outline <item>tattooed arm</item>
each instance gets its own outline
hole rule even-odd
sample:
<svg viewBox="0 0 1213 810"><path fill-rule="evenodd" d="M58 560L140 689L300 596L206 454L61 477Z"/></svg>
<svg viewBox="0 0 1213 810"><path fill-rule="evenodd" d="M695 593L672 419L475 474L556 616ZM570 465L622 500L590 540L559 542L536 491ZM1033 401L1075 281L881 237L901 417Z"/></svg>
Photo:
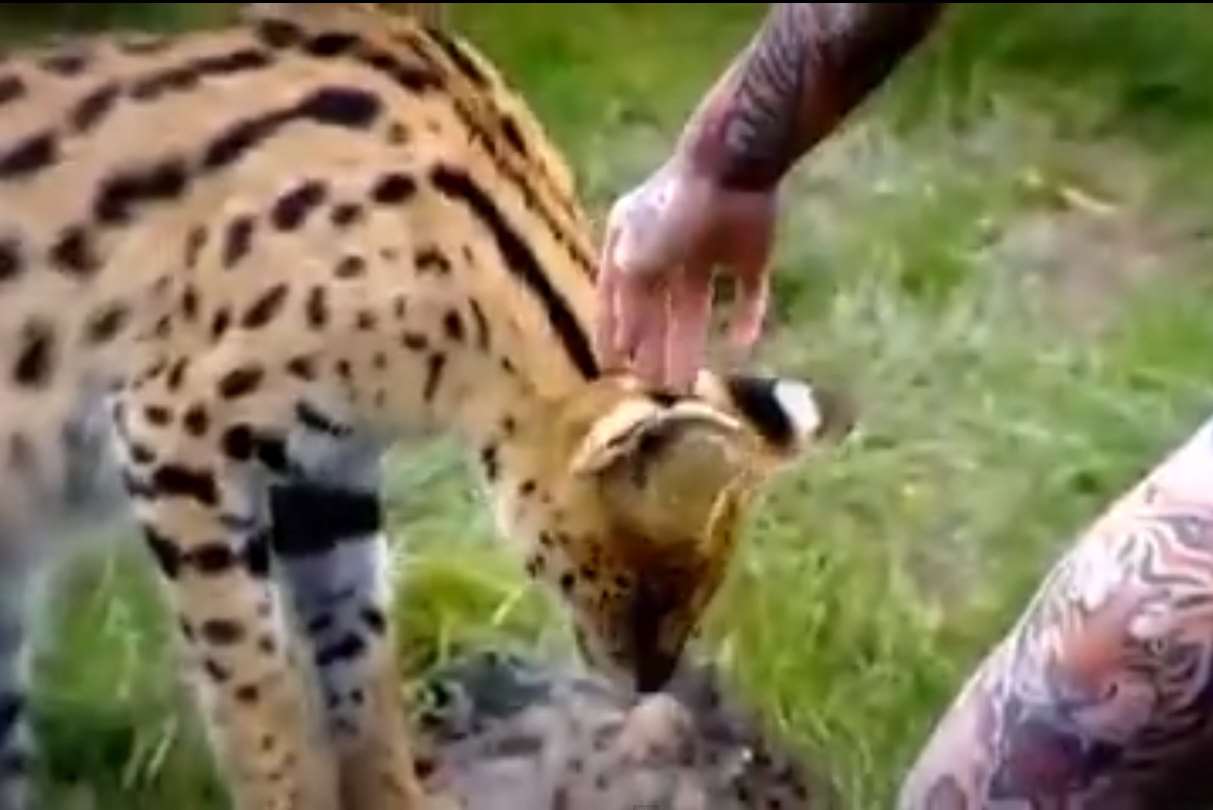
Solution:
<svg viewBox="0 0 1213 810"><path fill-rule="evenodd" d="M830 132L881 83L908 52L922 40L937 20L942 6L932 3L838 4L775 4L754 42L714 88L687 127L681 147L687 150L695 164L730 188L757 190L772 188L804 153Z"/></svg>
<svg viewBox="0 0 1213 810"><path fill-rule="evenodd" d="M711 301L711 275L716 269L732 273L738 281L740 294L732 328L733 345L744 352L757 339L765 311L768 287L767 268L776 211L776 187L792 166L846 117L933 28L942 7L934 3L898 4L778 4L773 7L758 34L711 90L689 121L670 159L644 183L619 199L612 210L606 232L600 280L598 343L606 366L631 366L651 381L681 389L691 384L703 356Z"/></svg>

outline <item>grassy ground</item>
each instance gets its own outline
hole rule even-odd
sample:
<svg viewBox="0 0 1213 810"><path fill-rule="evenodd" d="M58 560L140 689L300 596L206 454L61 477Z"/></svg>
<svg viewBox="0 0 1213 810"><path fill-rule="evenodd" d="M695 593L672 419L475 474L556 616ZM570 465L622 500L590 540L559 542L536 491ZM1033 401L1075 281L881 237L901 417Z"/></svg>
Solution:
<svg viewBox="0 0 1213 810"><path fill-rule="evenodd" d="M956 7L945 28L841 133L801 167L791 183L778 255L776 320L759 361L768 367L840 377L861 403L861 430L847 448L779 484L753 522L746 546L695 651L719 660L782 728L829 764L854 809L887 808L900 777L961 680L1017 613L1045 569L1087 521L1213 411L1213 322L1208 318L1211 174L1207 146L1213 103L1213 12L1198 5L1005 4ZM695 99L754 28L761 5L567 5L548 8L472 3L453 16L524 89L581 174L587 200L597 211L661 160ZM90 559L67 571L40 664L39 718L50 752L49 775L65 808L216 808L209 770L190 714L180 709L161 620L146 576L122 554ZM505 643L564 650L564 631L546 598L526 587L516 563L494 546L488 519L453 448L440 443L393 469L392 523L409 542L396 550L405 581L398 612L410 642L401 658L416 673L460 644ZM113 22L113 12L56 9L20 15L24 28ZM199 12L127 10L117 17L160 26Z"/></svg>

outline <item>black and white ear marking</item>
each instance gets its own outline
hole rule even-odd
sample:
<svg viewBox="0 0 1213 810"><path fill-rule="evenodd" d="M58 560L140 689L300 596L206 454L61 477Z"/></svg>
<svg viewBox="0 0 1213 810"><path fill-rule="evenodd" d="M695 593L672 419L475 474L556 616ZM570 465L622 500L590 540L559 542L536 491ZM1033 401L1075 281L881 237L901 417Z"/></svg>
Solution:
<svg viewBox="0 0 1213 810"><path fill-rule="evenodd" d="M824 426L825 419L815 391L808 383L796 380L783 379L776 381L771 395L782 408L797 439L801 441L817 435Z"/></svg>
<svg viewBox="0 0 1213 810"><path fill-rule="evenodd" d="M835 395L815 387L803 380L777 377L734 376L727 379L727 389L734 405L751 425L763 438L776 447L794 449L833 431L835 421L847 421L844 408Z"/></svg>

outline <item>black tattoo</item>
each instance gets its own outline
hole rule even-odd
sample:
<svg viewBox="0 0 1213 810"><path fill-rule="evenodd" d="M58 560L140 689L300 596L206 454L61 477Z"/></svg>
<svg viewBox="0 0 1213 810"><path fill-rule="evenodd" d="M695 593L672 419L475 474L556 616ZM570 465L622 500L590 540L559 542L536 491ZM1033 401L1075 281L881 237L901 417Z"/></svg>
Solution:
<svg viewBox="0 0 1213 810"><path fill-rule="evenodd" d="M808 3L774 5L756 38L705 103L692 127L696 133L691 147L697 158L732 188L762 189L773 187L800 156L827 134L888 76L905 55L927 35L940 15L941 3L897 3L863 4Z"/></svg>

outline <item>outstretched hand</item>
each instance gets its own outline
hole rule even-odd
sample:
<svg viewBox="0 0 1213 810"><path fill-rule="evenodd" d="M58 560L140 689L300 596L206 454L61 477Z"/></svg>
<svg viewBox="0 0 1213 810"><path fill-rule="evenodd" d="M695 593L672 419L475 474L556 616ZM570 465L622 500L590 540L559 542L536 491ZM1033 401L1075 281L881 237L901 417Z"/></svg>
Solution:
<svg viewBox="0 0 1213 810"><path fill-rule="evenodd" d="M734 277L737 295L729 331L731 348L740 355L748 354L761 334L769 293L769 264L777 205L775 190L749 191L727 189L677 155L644 182L617 200L609 213L599 271L596 339L604 367L617 370L632 370L652 385L676 391L688 390L704 362L713 301L713 283L716 272Z"/></svg>

